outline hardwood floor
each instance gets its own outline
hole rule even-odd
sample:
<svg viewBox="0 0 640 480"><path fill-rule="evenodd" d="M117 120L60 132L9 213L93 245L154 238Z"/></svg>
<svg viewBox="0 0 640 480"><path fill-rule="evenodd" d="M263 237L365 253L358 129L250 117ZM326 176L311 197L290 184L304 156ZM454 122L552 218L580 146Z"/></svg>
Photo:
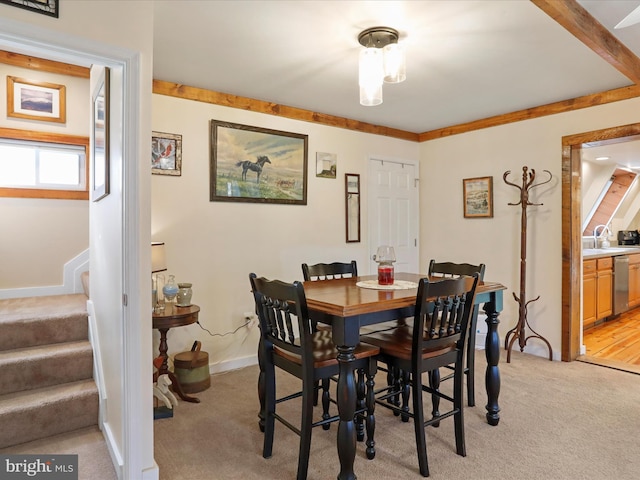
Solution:
<svg viewBox="0 0 640 480"><path fill-rule="evenodd" d="M584 344L586 348L586 355L579 357L578 360L596 364L640 374L640 307L618 317L584 331Z"/></svg>

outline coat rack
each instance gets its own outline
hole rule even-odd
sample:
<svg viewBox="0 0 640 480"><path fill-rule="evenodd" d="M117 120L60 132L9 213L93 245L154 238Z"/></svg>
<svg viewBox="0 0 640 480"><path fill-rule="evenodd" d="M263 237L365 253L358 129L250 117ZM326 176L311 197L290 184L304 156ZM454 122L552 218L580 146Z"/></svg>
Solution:
<svg viewBox="0 0 640 480"><path fill-rule="evenodd" d="M548 180L536 184L535 181L536 174L534 169L529 170L527 166L523 166L522 186L519 186L507 180L507 176L512 172L507 170L503 175L503 179L505 183L514 187L520 191L520 201L517 203L507 203L514 206L521 205L521 244L520 267L520 296L513 295L519 306L519 317L517 325L506 334L505 341L505 348L508 352L507 357L507 363L510 362L511 350L516 340L518 340L521 353L530 338L537 338L545 342L549 350L549 360L552 360L552 348L550 344L547 340L532 329L528 323L527 316L527 309L529 304L538 300L540 296L526 302L526 248L527 226L527 207L543 205L542 203L534 204L529 201L529 192L534 188L550 182L552 178L552 174L548 170L544 170L549 176ZM530 329L533 335L528 336L524 335L526 326Z"/></svg>

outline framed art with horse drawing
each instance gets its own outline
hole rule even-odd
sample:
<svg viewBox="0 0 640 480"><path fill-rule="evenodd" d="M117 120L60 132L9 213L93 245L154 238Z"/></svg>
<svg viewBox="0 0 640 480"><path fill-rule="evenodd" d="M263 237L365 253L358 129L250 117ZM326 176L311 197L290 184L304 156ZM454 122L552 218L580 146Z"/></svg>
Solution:
<svg viewBox="0 0 640 480"><path fill-rule="evenodd" d="M287 132L214 120L211 120L210 201L224 201L307 205L307 173L308 135Z"/></svg>

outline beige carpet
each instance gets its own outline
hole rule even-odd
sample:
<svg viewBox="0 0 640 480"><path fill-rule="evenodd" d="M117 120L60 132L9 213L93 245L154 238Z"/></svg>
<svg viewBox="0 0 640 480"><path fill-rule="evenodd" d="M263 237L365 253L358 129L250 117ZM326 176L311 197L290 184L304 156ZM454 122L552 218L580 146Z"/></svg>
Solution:
<svg viewBox="0 0 640 480"><path fill-rule="evenodd" d="M514 352L510 364L501 361L501 420L497 427L490 427L485 421L484 366L483 352L478 352L477 371L477 406L465 409L467 458L455 455L452 420L445 420L439 429L429 428L427 432L429 461L432 479L597 480L637 480L640 470L640 376L582 362L562 363ZM213 376L211 388L197 395L203 403L193 404L180 401L173 418L155 421L155 459L160 466L160 480L286 480L296 478L298 437L277 423L273 457L265 460L261 457L262 437L257 425L258 404L256 391L257 367L248 368ZM400 423L387 409L377 408L377 457L371 462L365 458L363 445L358 445L355 469L360 480L419 478L412 425ZM112 480L116 479L106 448L97 431L84 431L76 438L64 436L10 449L17 453L79 453L80 480ZM314 429L308 480L331 480L337 477L336 429L334 424L329 432ZM293 387L296 380L281 376L280 380Z"/></svg>
<svg viewBox="0 0 640 480"><path fill-rule="evenodd" d="M640 377L634 374L578 362L562 363L514 352L511 363L501 362L501 420L497 427L490 427L485 421L484 352L478 352L477 371L477 406L465 410L467 457L455 455L452 419L444 421L439 429L429 428L427 432L428 451L431 479L595 479L638 479L640 470ZM265 460L261 457L262 437L257 425L258 404L256 390L257 366L237 371L213 376L211 388L199 394L202 404L179 403L173 419L155 420L155 456L162 480L249 479L276 480L295 479L298 437L277 422L273 457ZM358 445L355 469L359 479L419 479L412 424L399 422L387 409L377 408L376 456L372 462L366 459L362 443ZM308 480L336 479L338 468L335 440L336 429L334 424L329 432L314 429ZM291 388L297 383L292 377L279 376Z"/></svg>

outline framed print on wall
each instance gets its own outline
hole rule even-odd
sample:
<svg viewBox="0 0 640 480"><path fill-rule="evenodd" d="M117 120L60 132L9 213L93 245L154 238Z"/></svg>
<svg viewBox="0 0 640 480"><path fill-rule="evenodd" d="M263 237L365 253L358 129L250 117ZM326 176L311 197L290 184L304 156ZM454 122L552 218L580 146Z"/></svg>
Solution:
<svg viewBox="0 0 640 480"><path fill-rule="evenodd" d="M464 213L464 218L472 218L485 217L489 218L493 217L493 195L492 176L482 177L463 179L463 191Z"/></svg>
<svg viewBox="0 0 640 480"><path fill-rule="evenodd" d="M0 0L0 3L10 5L57 18L59 17L59 0Z"/></svg>
<svg viewBox="0 0 640 480"><path fill-rule="evenodd" d="M182 159L182 135L177 134L163 133L154 131L152 134L152 174L179 176L181 175Z"/></svg>
<svg viewBox="0 0 640 480"><path fill-rule="evenodd" d="M92 149L91 156L92 166L91 199L95 202L100 200L109 194L109 174L110 176L109 160L109 68L105 67L98 83L98 86L92 100L93 128L91 134L91 139Z"/></svg>
<svg viewBox="0 0 640 480"><path fill-rule="evenodd" d="M62 123L66 123L66 86L47 82L37 82L11 76L7 76L7 116L24 119Z"/></svg>
<svg viewBox="0 0 640 480"><path fill-rule="evenodd" d="M346 242L349 243L360 242L360 174L347 173L345 176L345 192L346 196L345 200L346 210Z"/></svg>
<svg viewBox="0 0 640 480"><path fill-rule="evenodd" d="M318 177L335 179L337 170L337 155L333 153L316 152L316 176Z"/></svg>
<svg viewBox="0 0 640 480"><path fill-rule="evenodd" d="M214 120L211 120L210 201L223 201L307 205L307 169L308 135L287 132Z"/></svg>

